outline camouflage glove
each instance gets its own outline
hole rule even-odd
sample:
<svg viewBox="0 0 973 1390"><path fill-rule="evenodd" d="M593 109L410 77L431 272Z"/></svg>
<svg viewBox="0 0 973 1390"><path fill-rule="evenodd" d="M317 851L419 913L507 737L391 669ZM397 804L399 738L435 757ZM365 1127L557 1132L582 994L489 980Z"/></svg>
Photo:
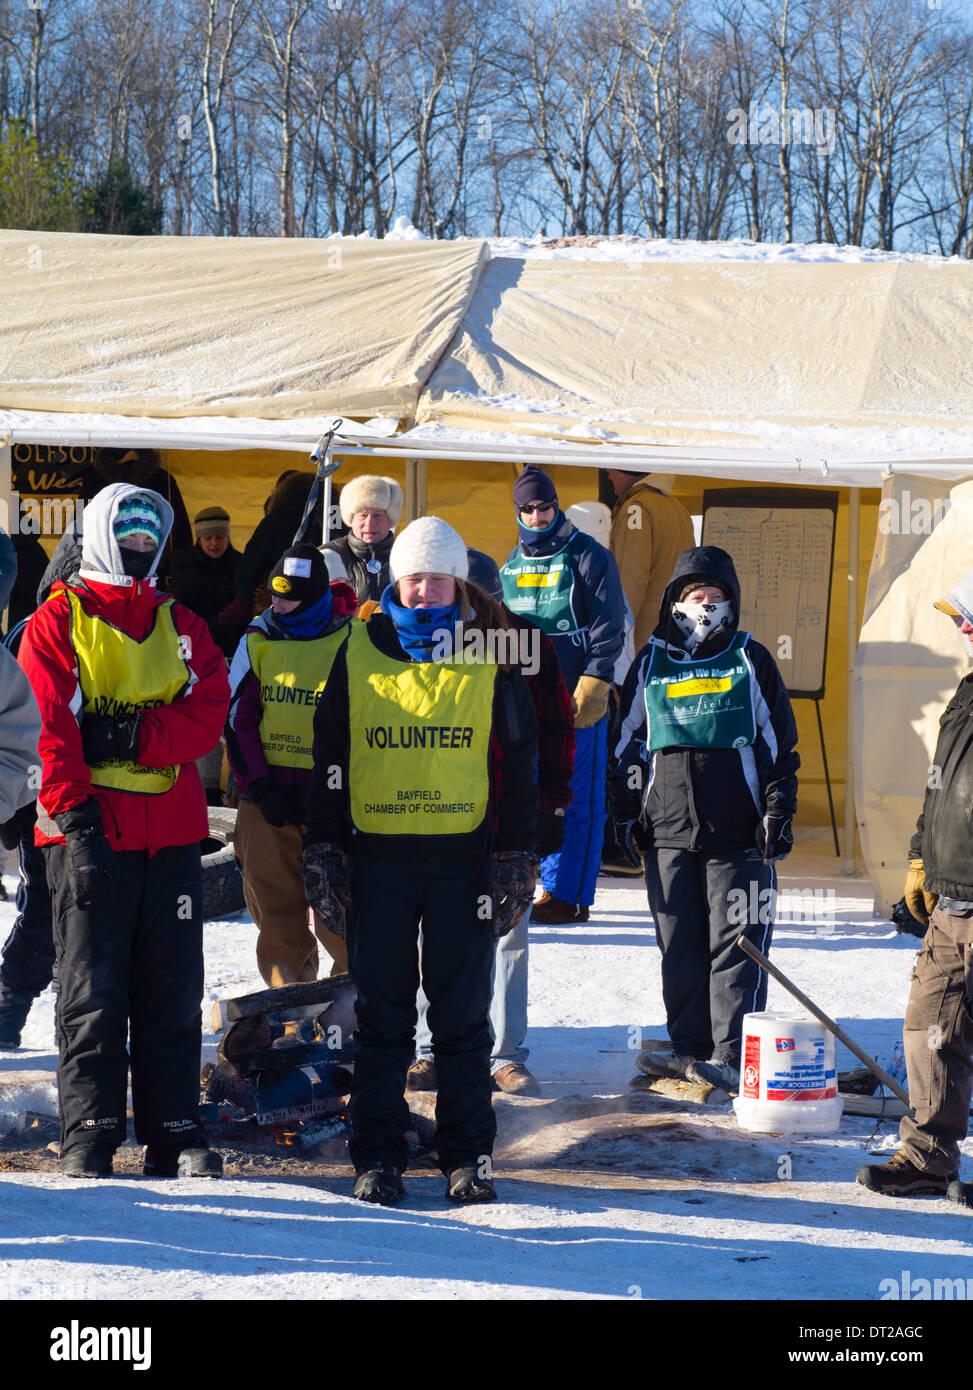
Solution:
<svg viewBox="0 0 973 1390"><path fill-rule="evenodd" d="M498 939L506 935L520 923L531 908L540 864L536 856L525 851L501 851L489 856L489 880L492 909L492 928L494 937Z"/></svg>
<svg viewBox="0 0 973 1390"><path fill-rule="evenodd" d="M928 920L938 901L938 895L925 892L924 885L926 875L923 860L919 858L909 860L909 871L905 886L904 895L906 903L913 916L921 923L928 924Z"/></svg>
<svg viewBox="0 0 973 1390"><path fill-rule="evenodd" d="M346 856L339 846L325 842L304 847L302 863L302 874L306 897L318 920L326 930L341 938L345 939L352 906L352 895L346 867Z"/></svg>
<svg viewBox="0 0 973 1390"><path fill-rule="evenodd" d="M583 675L579 678L572 697L576 728L585 728L593 726L601 720L607 712L610 687L608 682L592 676Z"/></svg>

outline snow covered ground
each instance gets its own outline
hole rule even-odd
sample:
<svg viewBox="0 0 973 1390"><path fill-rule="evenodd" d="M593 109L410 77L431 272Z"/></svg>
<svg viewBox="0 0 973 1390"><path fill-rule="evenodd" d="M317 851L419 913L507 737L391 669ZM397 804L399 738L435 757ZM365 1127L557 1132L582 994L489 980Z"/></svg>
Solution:
<svg viewBox="0 0 973 1390"><path fill-rule="evenodd" d="M743 1135L728 1108L689 1106L637 1095L628 1089L638 1037L664 1035L658 953L640 882L602 879L591 922L580 927L531 929L531 1065L543 1083L546 1102L498 1099L502 1146L497 1166L499 1203L465 1210L448 1206L439 1176L412 1176L404 1205L388 1211L353 1202L350 1177L289 1176L285 1157L277 1180L259 1177L211 1183L121 1177L97 1183L34 1172L0 1172L0 1297L11 1299L242 1300L347 1299L880 1299L890 1280L967 1279L973 1297L972 1214L935 1199L896 1202L869 1194L854 1183L855 1169L872 1152L894 1150L896 1125L846 1117L832 1137ZM838 878L822 844L796 851L792 874L782 877L783 917L773 943L776 963L870 1050L887 1062L900 1031L916 943L874 918L868 883ZM26 1109L52 1114L55 1104L51 992L34 1005L21 1052L0 1054L0 1133ZM253 966L255 928L243 917L206 927L208 1022L210 1000L261 987ZM786 994L772 982L769 1007L790 1007ZM14 908L0 904L0 934L10 929ZM207 1033L203 1056L215 1056L215 1038ZM853 1064L839 1048L839 1069Z"/></svg>

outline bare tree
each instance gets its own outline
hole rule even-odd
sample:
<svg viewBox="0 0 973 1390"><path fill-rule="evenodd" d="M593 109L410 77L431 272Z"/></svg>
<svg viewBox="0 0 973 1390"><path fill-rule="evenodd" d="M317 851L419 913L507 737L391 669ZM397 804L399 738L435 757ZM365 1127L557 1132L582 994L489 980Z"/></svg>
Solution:
<svg viewBox="0 0 973 1390"><path fill-rule="evenodd" d="M206 0L201 18L200 84L210 166L210 192L217 236L225 235L227 228L227 204L225 163L223 153L221 122L223 106L229 84L234 73L233 60L241 30L249 17L250 4L246 0Z"/></svg>

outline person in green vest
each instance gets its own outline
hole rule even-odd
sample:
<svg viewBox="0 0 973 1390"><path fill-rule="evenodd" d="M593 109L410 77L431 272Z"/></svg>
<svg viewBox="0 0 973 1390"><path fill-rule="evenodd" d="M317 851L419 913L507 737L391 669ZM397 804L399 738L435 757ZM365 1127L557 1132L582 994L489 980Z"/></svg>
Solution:
<svg viewBox="0 0 973 1390"><path fill-rule="evenodd" d="M404 1090L415 1047L416 997L421 978L438 1077L436 1150L451 1201L466 1203L494 1200L491 1159L496 1127L491 1099L489 1007L495 941L517 926L531 906L538 865L537 723L533 703L518 661L509 659L506 613L487 593L468 582L467 546L452 528L437 517L422 517L404 529L390 550L390 584L367 624L356 623L337 655L314 721L314 760L303 854L306 893L319 919L348 940L350 971L358 989L355 1069L350 1109L356 1199L390 1205L401 1199L410 1121Z"/></svg>
<svg viewBox="0 0 973 1390"><path fill-rule="evenodd" d="M517 514L518 542L500 571L505 603L513 614L531 619L552 641L574 708L575 748L571 800L562 819L563 841L542 860L542 894L532 909L531 922L547 925L587 922L595 895L606 822L605 785L608 756L608 696L624 646L627 608L616 562L609 550L581 531L562 512L553 480L541 469L528 464L514 482L513 499Z"/></svg>
<svg viewBox="0 0 973 1390"><path fill-rule="evenodd" d="M731 556L717 547L698 547L681 553L662 599L658 627L636 657L622 691L609 780L609 794L617 842L635 865L643 848L646 887L662 958L662 987L672 1052L641 1052L636 1065L649 1075L669 1075L735 1092L739 1083L743 1015L764 1010L767 990L767 974L735 945L742 933L767 954L772 932L777 862L790 853L797 792L797 731L788 693L770 652L739 627L740 587Z"/></svg>
<svg viewBox="0 0 973 1390"><path fill-rule="evenodd" d="M313 721L336 656L348 637L357 601L338 557L305 543L286 550L268 578L272 606L254 620L237 648L230 670L231 704L226 733L229 756L240 794L234 845L242 871L245 901L258 929L257 964L263 979L271 987L318 978L319 941L332 960L331 975L347 971L346 944L317 919L313 922L317 942L308 925L309 910L301 875L302 834L312 763Z"/></svg>

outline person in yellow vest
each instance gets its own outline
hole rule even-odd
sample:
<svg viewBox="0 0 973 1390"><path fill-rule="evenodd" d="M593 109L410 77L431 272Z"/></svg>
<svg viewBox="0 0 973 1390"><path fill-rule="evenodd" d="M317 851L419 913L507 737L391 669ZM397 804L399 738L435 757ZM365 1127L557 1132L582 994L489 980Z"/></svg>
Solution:
<svg viewBox="0 0 973 1390"><path fill-rule="evenodd" d="M220 1157L208 1149L198 1110L203 975L200 843L208 833L206 801L195 761L218 741L230 700L224 659L201 618L156 590L155 570L172 526L173 510L160 494L128 484L105 487L86 509L80 571L54 588L24 629L18 656L40 706L42 779L37 804L36 844L43 847L51 896L59 989L57 1018L62 1173L77 1177L109 1178L115 1149L125 1139L127 1079L130 1061L136 1139L146 1146L143 1170L148 1177L220 1176Z"/></svg>
<svg viewBox="0 0 973 1390"><path fill-rule="evenodd" d="M255 619L237 647L230 673L232 700L227 729L228 752L240 794L234 845L241 866L246 904L258 929L257 962L262 978L271 987L318 978L319 948L308 924L309 909L301 877L301 831L312 764L313 723L335 656L348 637L357 602L339 558L304 543L286 550L267 580L272 606ZM346 944L315 917L314 931L332 961L331 975L347 971Z"/></svg>
<svg viewBox="0 0 973 1390"><path fill-rule="evenodd" d="M468 1203L495 1199L490 1162L496 1129L491 1100L489 1006L495 941L515 927L531 906L538 867L537 723L530 694L518 664L505 661L506 614L486 593L468 582L468 557L462 538L440 518L422 517L403 530L390 551L390 586L367 624L356 624L337 656L314 722L314 759L304 853L304 879L310 903L333 932L348 933L351 974L358 989L355 1069L350 1111L356 1198L391 1205L402 1195L410 1114L403 1094L415 1044L416 996L421 976L438 1075L436 1150L451 1201Z"/></svg>

